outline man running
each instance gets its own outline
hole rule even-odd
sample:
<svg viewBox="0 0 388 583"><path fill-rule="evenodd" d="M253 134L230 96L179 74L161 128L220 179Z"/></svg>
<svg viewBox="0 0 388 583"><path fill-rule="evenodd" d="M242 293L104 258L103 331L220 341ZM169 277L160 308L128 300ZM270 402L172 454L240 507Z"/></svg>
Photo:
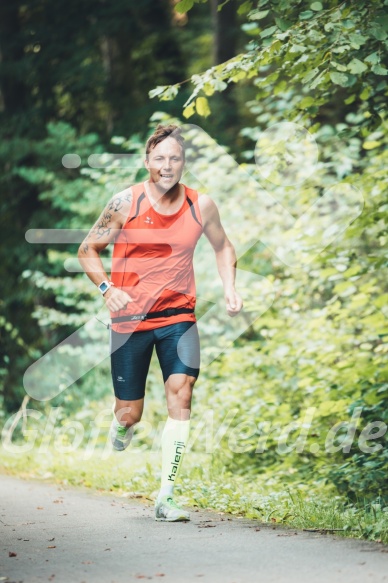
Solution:
<svg viewBox="0 0 388 583"><path fill-rule="evenodd" d="M78 256L83 269L102 294L112 317L110 343L112 380L115 394L114 414L110 434L114 450L124 450L130 443L136 423L140 421L143 411L146 381L153 350L155 346L164 379L168 416L161 440L162 454L162 469L161 486L155 505L155 519L162 521L190 520L189 513L178 506L173 499L173 491L189 435L191 403L193 388L199 373L199 339L194 311L196 299L193 265L193 253L199 237L204 233L214 249L218 269L223 285L227 313L231 316L238 314L242 307L242 299L235 289L236 256L234 248L225 234L216 205L208 195L200 195L180 182L185 162L184 141L178 125L159 126L147 141L145 165L150 177L143 183L137 184L113 196L79 248ZM114 240L111 275L109 280L100 258L100 253Z"/></svg>

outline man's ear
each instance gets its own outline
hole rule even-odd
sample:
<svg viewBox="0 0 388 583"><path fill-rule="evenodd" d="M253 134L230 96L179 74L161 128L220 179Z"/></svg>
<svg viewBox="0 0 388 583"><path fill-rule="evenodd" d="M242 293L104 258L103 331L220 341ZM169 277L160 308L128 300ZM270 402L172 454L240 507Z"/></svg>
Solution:
<svg viewBox="0 0 388 583"><path fill-rule="evenodd" d="M147 158L144 160L144 165L147 170L149 170L149 162Z"/></svg>

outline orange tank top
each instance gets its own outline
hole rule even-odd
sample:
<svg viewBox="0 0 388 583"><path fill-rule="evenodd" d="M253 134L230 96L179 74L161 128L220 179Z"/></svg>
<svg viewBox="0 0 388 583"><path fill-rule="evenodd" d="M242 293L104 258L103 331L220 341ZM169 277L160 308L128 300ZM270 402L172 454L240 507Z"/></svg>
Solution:
<svg viewBox="0 0 388 583"><path fill-rule="evenodd" d="M133 300L123 309L117 312L111 312L111 317L139 314L164 310L168 308L195 308L196 294L193 264L193 256L196 244L203 231L197 192L183 185L185 193L184 202L178 211L170 215L158 213L153 207L148 197L143 182L132 186L132 202L130 212L114 244L112 259L111 279L115 286L127 292ZM196 321L195 313L190 313L139 321L112 323L112 329L116 332L126 333L153 329L184 321Z"/></svg>

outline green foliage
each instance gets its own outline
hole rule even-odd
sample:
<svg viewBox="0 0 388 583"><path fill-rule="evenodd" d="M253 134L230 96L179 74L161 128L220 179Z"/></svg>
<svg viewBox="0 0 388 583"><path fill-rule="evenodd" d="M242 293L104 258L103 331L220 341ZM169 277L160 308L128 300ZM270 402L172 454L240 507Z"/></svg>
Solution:
<svg viewBox="0 0 388 583"><path fill-rule="evenodd" d="M248 51L190 78L195 88L184 106L186 118L194 113L194 108L188 109L202 91L206 96L215 91L223 91L232 84L241 82L253 84L257 88L256 99L264 112L274 96L287 94L287 101L282 108L282 117L303 123L321 115L325 105L337 101L337 110L346 99L353 99L361 111L368 114L360 125L370 131L379 125L384 114L387 84L382 76L386 74L387 34L385 28L388 18L387 10L380 1L349 3L333 1L324 9L320 2L273 2L269 0L264 2L246 2L240 5L239 14L246 14L247 22L242 27L251 39L248 44ZM150 97L158 96L160 100L174 98L168 86L156 93L150 93ZM310 94L314 101L307 106L301 98Z"/></svg>
<svg viewBox="0 0 388 583"><path fill-rule="evenodd" d="M282 476L283 483L292 483L296 480L311 481L310 475L323 482L332 481L340 491L353 499L387 497L386 425L382 436L368 446L378 445L377 453L360 451L360 434L370 422L387 423L386 361L388 328L385 297L387 260L384 248L387 240L386 186L387 140L386 123L379 130L380 149L364 152L362 139L336 142L337 138L328 127L322 127L316 134L326 174L316 176L317 181L329 180L332 171L356 186L365 196L364 211L345 232L306 266L291 269L280 262L261 245L256 245L245 254L239 264L243 269L265 274L272 283L276 299L270 308L251 326L250 332L213 364L196 390L196 407L211 407L219 424L229 410L235 414L232 426L236 426L234 442L240 449L232 456L230 452L231 441L224 440L225 463L236 472L264 472L269 476ZM357 408L362 410L350 451L326 452L325 443L329 430L341 422L348 422ZM275 243L281 219L275 214L260 213L245 219L239 231L242 238L245 230L265 233L266 244ZM298 215L303 209L306 192L302 187L299 193L292 189L281 189L282 204L292 204ZM287 442L293 449L286 454L279 452L279 442L283 429L292 423L296 425ZM303 435L304 418L309 408L313 408L313 420L303 448L299 452L296 447ZM255 292L244 290L246 309L253 312L263 299ZM248 186L232 184L234 201L249 197ZM339 446L346 432L339 431L335 443ZM341 151L341 156L332 161L333 151ZM213 175L217 173L214 165L209 168ZM251 175L255 173L254 165L249 170ZM353 164L359 170L352 174ZM268 273L268 260L272 267Z"/></svg>
<svg viewBox="0 0 388 583"><path fill-rule="evenodd" d="M347 229L344 237L327 247L309 266L293 272L275 261L262 246L256 245L241 259L244 269L267 273L267 261L272 263L268 277L275 286L276 302L252 327L249 337L249 348L243 344L220 360L218 373L207 379L201 398L211 392L214 410L236 409L238 421L249 426L242 455L228 456L230 466L245 472L249 466L281 473L290 480L294 471L306 479L310 472L322 479L334 481L339 490L352 498L388 496L384 475L387 469L386 435L381 438L376 454L360 452L354 442L349 452L322 453L324 438L333 424L350 417L358 406L362 411L355 437L355 443L366 424L376 422L386 423L386 338L388 333L385 292L387 262L384 250L387 240L386 172L387 154L386 94L387 16L386 6L379 1L351 3L339 2L277 2L262 0L258 2L241 2L237 12L247 20L241 27L250 38L246 52L190 78L195 88L184 106L183 115L188 118L199 110L194 106L200 95L209 96L234 84L248 84L256 88L255 99L245 104L255 117L256 127L244 128L240 133L255 142L264 128L285 120L301 124L314 134L320 148L320 164L315 175L315 188L323 190L338 180L352 184L364 194L365 206L362 215ZM274 448L283 427L293 421L301 431L301 412L314 405L316 409L313 428L320 441L308 442L303 455L290 452L281 464ZM306 211L316 193L309 183L302 185L297 195L294 188L276 188L267 181L264 187L297 215ZM252 426L252 416L275 429L266 439L267 450L259 455L254 451L263 428ZM277 216L263 224L259 214L256 218L256 231L266 233L265 243L272 242L268 226L276 233ZM248 147L240 157L251 161L254 152ZM226 373L229 386L239 387L240 391L228 392L223 379ZM247 190L239 195L234 186L233 193L240 201L248 196ZM252 165L248 171L262 181L257 168ZM248 309L255 309L255 302L247 300ZM213 383L220 384L215 394ZM255 228L248 220L247 229Z"/></svg>

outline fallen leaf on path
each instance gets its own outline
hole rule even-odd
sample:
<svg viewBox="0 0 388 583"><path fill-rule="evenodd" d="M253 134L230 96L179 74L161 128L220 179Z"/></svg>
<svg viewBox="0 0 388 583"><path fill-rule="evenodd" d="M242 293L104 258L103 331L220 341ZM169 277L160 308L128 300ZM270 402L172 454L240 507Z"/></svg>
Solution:
<svg viewBox="0 0 388 583"><path fill-rule="evenodd" d="M17 553L15 552L9 551L9 557L16 557L17 555Z"/></svg>
<svg viewBox="0 0 388 583"><path fill-rule="evenodd" d="M55 548L57 547L55 545L51 545L47 547L48 549Z"/></svg>
<svg viewBox="0 0 388 583"><path fill-rule="evenodd" d="M51 542L55 540L55 536L54 538L48 539L48 542Z"/></svg>
<svg viewBox="0 0 388 583"><path fill-rule="evenodd" d="M35 508L38 509L41 510L39 509L44 509L44 507L39 507Z"/></svg>

